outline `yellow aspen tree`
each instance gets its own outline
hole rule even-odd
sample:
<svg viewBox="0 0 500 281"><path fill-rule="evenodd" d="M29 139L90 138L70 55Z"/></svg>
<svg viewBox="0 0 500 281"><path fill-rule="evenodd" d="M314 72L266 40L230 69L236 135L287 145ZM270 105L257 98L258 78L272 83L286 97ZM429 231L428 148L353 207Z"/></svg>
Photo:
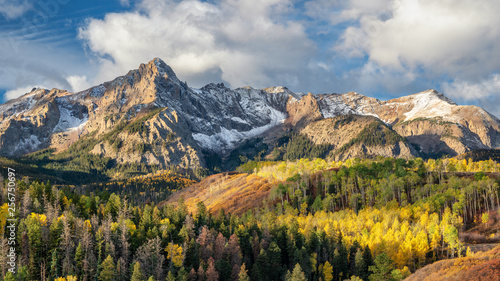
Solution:
<svg viewBox="0 0 500 281"><path fill-rule="evenodd" d="M433 251L433 255L435 259L436 258L437 252L437 250L441 242L441 236L439 232L439 229L436 227L434 231L432 232L431 237L431 241L430 246Z"/></svg>
<svg viewBox="0 0 500 281"><path fill-rule="evenodd" d="M415 249L417 256L419 260L419 264L420 266L424 264L425 260L426 253L429 251L429 247L427 235L424 230L421 230L416 237L416 249Z"/></svg>
<svg viewBox="0 0 500 281"><path fill-rule="evenodd" d="M323 272L324 280L327 281L331 281L333 278L333 268L331 264L327 261L326 261L323 266Z"/></svg>
<svg viewBox="0 0 500 281"><path fill-rule="evenodd" d="M175 267L179 268L182 266L183 262L183 248L177 244L173 244L171 241L167 246L166 250L167 252L167 258L170 259Z"/></svg>

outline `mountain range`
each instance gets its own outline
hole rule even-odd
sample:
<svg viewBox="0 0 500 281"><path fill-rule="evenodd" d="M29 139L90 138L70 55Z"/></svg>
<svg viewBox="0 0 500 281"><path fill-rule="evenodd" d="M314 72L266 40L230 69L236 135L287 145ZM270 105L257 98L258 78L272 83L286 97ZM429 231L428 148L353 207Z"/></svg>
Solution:
<svg viewBox="0 0 500 281"><path fill-rule="evenodd" d="M112 160L113 165L136 163L164 168L175 167L188 170L214 168L225 169L232 160L233 166L250 159L286 159L317 156L338 160L353 158L372 158L378 156L409 158L413 157L432 158L446 155L453 156L480 149L492 149L500 147L500 120L480 107L458 105L434 89L386 101L370 98L354 92L342 94L309 94L295 93L284 87L257 89L246 87L231 89L220 83L194 88L179 79L171 68L160 59L156 58L123 76L77 93L56 89L51 90L36 88L23 96L0 105L0 155L12 159L25 159L41 153L51 159L73 148L90 155Z"/></svg>

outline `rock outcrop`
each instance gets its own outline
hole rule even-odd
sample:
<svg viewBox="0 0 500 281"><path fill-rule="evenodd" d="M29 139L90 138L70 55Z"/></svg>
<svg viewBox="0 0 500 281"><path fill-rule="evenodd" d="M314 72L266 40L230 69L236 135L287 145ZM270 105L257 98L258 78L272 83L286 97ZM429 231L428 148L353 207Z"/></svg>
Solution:
<svg viewBox="0 0 500 281"><path fill-rule="evenodd" d="M500 120L477 106L459 106L443 95L433 90L386 101L371 98L352 92L344 94L297 94L284 87L272 87L260 90L249 87L230 89L223 84L209 84L199 89L192 88L177 78L173 70L160 59L155 59L123 76L81 92L73 93L62 90L35 89L21 97L0 105L0 156L17 157L46 148L53 148L55 154L64 151L73 143L85 139L93 139L89 153L115 159L117 163L138 163L153 164L163 167L176 166L187 169L206 166L205 154L227 155L245 140L258 137L271 140L291 131L305 133L315 144L329 144L332 148L327 157L338 160L354 157L373 157L377 155L408 158L413 156L432 157L448 154L452 156L478 149L496 148L500 146Z"/></svg>

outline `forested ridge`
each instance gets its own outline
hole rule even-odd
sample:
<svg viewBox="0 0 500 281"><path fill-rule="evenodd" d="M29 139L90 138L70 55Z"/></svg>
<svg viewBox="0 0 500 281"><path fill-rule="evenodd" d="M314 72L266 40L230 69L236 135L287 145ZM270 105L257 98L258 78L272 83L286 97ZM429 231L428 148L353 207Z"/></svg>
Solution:
<svg viewBox="0 0 500 281"><path fill-rule="evenodd" d="M183 188L189 182L169 173L157 176L156 181L145 178L120 182L87 190L70 186L56 186L48 182L24 179L17 182L16 234L18 262L18 271L15 276L7 272L6 260L0 260L0 270L5 280L329 280L401 280L416 270L437 260L463 255L467 252L461 237L470 223L493 224L500 206L498 172L500 165L493 161L472 162L467 160L445 159L435 160L378 158L374 160L355 159L344 162L328 162L322 159L272 162L247 162L237 170L267 179L274 184L260 207L251 208L241 216L224 212L224 199L216 214L201 201L197 202L193 213L182 196L175 205L167 204L158 205L131 198L134 194L118 190L124 184L141 188L141 183L158 184L157 192ZM0 226L4 232L8 210L6 189L2 187L0 215ZM8 250L6 232L2 234L0 259L5 259ZM250 196L240 203L254 206ZM495 234L487 239L496 240Z"/></svg>

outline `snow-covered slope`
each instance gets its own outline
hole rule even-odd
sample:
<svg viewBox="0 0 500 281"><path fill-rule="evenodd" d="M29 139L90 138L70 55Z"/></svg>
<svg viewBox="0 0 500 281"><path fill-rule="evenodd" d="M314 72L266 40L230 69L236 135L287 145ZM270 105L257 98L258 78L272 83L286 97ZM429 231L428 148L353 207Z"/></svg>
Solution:
<svg viewBox="0 0 500 281"><path fill-rule="evenodd" d="M144 122L145 129L138 132L121 132L114 137L124 143L123 148L113 148L109 142L101 141L92 151L103 156L111 157L123 162L139 161L164 165L183 165L189 167L203 163L202 151L210 151L224 156L240 145L244 140L260 136L270 139L288 130L299 130L311 122L348 114L371 116L380 119L408 140L423 155L446 153L451 155L479 148L494 148L500 146L500 121L482 109L474 106L460 106L436 91L431 90L387 101L383 101L355 93L308 95L295 93L284 87L273 87L262 89L247 87L230 89L221 83L207 85L201 88L192 88L177 78L173 70L160 59L155 59L116 79L77 93L60 90L36 89L19 98L0 105L0 155L17 156L47 147L64 148L81 137L93 133L93 137L103 136L114 129L119 124L127 124L145 116L150 112L160 112ZM142 154L129 155L140 144L147 144L150 150Z"/></svg>

